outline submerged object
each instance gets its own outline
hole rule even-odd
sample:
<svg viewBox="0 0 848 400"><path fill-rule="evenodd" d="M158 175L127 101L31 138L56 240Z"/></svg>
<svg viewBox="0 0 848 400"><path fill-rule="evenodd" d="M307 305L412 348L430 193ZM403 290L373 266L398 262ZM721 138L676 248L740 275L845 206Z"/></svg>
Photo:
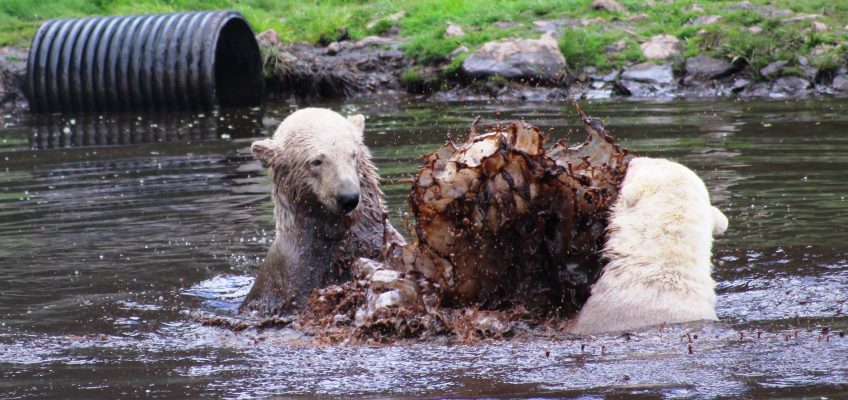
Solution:
<svg viewBox="0 0 848 400"><path fill-rule="evenodd" d="M27 94L32 112L107 111L144 111L207 110L225 107L258 105L261 101L264 88L262 60L252 28L242 15L234 11L206 11L183 13L51 20L42 25L33 38L27 60Z"/></svg>

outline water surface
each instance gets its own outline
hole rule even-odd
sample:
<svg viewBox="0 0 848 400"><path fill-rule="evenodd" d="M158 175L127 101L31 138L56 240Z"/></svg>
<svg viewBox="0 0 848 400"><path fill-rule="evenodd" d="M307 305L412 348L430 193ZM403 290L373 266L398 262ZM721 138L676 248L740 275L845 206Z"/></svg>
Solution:
<svg viewBox="0 0 848 400"><path fill-rule="evenodd" d="M750 396L833 396L848 392L848 228L848 101L835 99L780 102L600 102L583 104L589 114L600 116L623 145L644 155L670 158L688 165L703 177L715 203L730 218L730 229L715 244L719 323L682 325L618 335L575 338L539 335L462 346L441 341L384 347L319 347L292 330L234 333L193 323L188 313L199 309L225 314L233 311L250 284L274 233L267 175L249 155L248 144L271 131L294 107L276 103L260 109L154 118L147 115L37 116L0 116L0 398L184 397L335 396L413 397L595 397L616 394L674 397ZM443 143L446 134L461 135L476 114L492 121L524 120L576 143L584 137L569 106L539 104L429 103L389 99L329 106L346 113L366 113L366 138L382 175L393 222L402 227L409 176L417 170L419 156Z"/></svg>

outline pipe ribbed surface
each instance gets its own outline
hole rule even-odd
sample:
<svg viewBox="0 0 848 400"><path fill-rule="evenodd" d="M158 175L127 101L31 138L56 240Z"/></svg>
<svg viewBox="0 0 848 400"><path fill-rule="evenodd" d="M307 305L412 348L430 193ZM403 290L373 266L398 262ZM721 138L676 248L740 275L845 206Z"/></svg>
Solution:
<svg viewBox="0 0 848 400"><path fill-rule="evenodd" d="M224 107L259 105L264 88L262 60L252 28L242 15L234 11L209 11L171 14L50 20L41 26L32 41L27 62L27 91L31 112L132 111L206 110Z"/></svg>

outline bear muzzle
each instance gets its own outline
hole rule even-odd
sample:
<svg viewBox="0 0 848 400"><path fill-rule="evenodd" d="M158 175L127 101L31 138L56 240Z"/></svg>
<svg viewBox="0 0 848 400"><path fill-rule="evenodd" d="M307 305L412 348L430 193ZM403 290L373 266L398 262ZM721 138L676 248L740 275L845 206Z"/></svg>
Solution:
<svg viewBox="0 0 848 400"><path fill-rule="evenodd" d="M338 207L342 214L347 214L353 211L358 206L360 198L360 194L357 192L340 193L336 199Z"/></svg>

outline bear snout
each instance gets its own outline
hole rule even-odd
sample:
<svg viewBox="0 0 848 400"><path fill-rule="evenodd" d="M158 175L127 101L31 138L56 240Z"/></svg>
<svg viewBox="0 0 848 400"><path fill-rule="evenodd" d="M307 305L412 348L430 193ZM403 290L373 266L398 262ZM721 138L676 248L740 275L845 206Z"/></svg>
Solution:
<svg viewBox="0 0 848 400"><path fill-rule="evenodd" d="M347 214L354 210L359 204L360 196L358 192L349 192L347 193L343 193L337 196L336 200L340 210L343 214Z"/></svg>

